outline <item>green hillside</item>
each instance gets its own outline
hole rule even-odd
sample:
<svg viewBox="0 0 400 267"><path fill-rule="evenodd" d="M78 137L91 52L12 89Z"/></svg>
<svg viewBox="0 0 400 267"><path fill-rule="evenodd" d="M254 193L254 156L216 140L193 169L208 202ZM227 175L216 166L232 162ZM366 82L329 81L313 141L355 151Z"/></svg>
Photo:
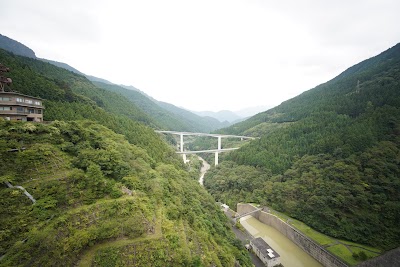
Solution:
<svg viewBox="0 0 400 267"><path fill-rule="evenodd" d="M158 127L155 121L123 96L97 87L84 77L41 61L17 56L0 49L0 62L11 69L9 75L13 80L12 89L25 94L43 98L45 107L44 118L48 123L13 122L0 120L0 200L0 266L215 266L233 266L237 260L243 266L251 266L247 253L229 230L225 216L220 212L213 199L190 175L174 152L150 127ZM26 196L24 189L34 198L35 203Z"/></svg>
<svg viewBox="0 0 400 267"><path fill-rule="evenodd" d="M247 254L228 230L226 218L219 210L211 196L178 165L161 162L153 167L153 160L145 150L129 143L124 136L116 134L105 127L90 121L77 121L73 122L55 121L48 125L28 123L0 121L0 158L2 165L0 176L2 183L8 182L12 185L20 185L36 199L35 204L18 188L1 187L0 248L0 266L188 266L233 266L237 259L244 266L250 266ZM9 152L17 148L21 152Z"/></svg>
<svg viewBox="0 0 400 267"><path fill-rule="evenodd" d="M206 176L205 185L214 196L233 206L238 202L255 202L270 206L304 222L318 230L332 236L387 249L400 246L400 230L397 225L400 220L400 141L400 43L392 48L373 58L364 61L350 68L335 78L283 103L277 107L257 115L243 122L219 131L223 133L251 135L260 137L227 156L225 162L214 169Z"/></svg>
<svg viewBox="0 0 400 267"><path fill-rule="evenodd" d="M182 109L170 104L151 99L138 91L132 90L112 84L108 84L100 82L92 82L97 86L112 92L118 93L124 96L132 102L144 112L154 119L160 127L166 130L168 130L202 132L209 132L226 126L226 124L221 123L217 120L210 117L202 117L188 111Z"/></svg>
<svg viewBox="0 0 400 267"><path fill-rule="evenodd" d="M199 132L210 132L217 129L228 126L230 124L227 122L221 122L214 118L206 116L200 116L181 108L179 108L169 103L164 102L160 101L157 101L157 104L164 109L174 114L178 119L183 120L194 129Z"/></svg>
<svg viewBox="0 0 400 267"><path fill-rule="evenodd" d="M166 145L162 142L154 131L144 125L156 127L152 119L146 114L136 107L128 100L122 96L96 87L84 77L66 70L38 60L13 55L3 50L0 50L0 61L11 69L9 75L13 80L12 89L25 94L43 98L46 109L44 115L44 120L50 121L55 120L74 120L87 119L95 121L109 128L118 133L125 135L131 143L144 147L149 150L149 152L155 159L159 160L159 148L165 149ZM165 158L171 158L166 153Z"/></svg>
<svg viewBox="0 0 400 267"><path fill-rule="evenodd" d="M136 90L130 90L135 88L131 86L118 86L106 80L92 76L86 75L65 63L55 61L46 59L38 59L51 65L40 64L39 61L29 61L28 64L48 78L56 82L62 87L67 84L74 92L88 97L96 102L99 106L104 108L108 111L119 114L124 114L136 120L144 122L149 125L166 130L188 131L199 132L209 132L229 125L230 124L220 122L213 118L200 116L171 104L160 102ZM0 35L0 47L16 55L28 56L36 59L34 52L29 48L22 44L5 36ZM105 89L106 93L98 88ZM60 68L53 68L55 66ZM117 94L108 93L113 92Z"/></svg>

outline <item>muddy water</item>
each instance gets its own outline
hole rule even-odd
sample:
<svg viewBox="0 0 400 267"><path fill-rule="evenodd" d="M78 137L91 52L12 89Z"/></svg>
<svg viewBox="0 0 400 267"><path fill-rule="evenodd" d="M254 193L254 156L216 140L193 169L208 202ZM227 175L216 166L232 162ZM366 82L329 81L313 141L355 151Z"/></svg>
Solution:
<svg viewBox="0 0 400 267"><path fill-rule="evenodd" d="M257 237L262 237L279 255L280 253L281 261L284 267L318 267L322 266L321 264L305 252L282 234L277 230L272 227L262 223L253 217L249 215L240 219L240 222L243 226L252 236Z"/></svg>

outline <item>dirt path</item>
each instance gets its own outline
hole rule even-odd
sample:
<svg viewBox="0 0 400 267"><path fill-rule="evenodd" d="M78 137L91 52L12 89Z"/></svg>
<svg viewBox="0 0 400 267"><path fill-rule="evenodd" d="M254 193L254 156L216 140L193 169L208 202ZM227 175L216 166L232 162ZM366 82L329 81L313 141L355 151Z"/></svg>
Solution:
<svg viewBox="0 0 400 267"><path fill-rule="evenodd" d="M162 208L159 208L156 213L157 213L157 222L155 228L155 232L152 234L147 234L142 237L131 239L126 238L122 238L111 241L104 240L104 242L99 243L89 248L84 252L79 261L76 265L76 267L82 267L91 266L94 256L97 250L102 249L109 247L121 247L141 242L146 240L157 239L162 238L162 227L161 229L162 221Z"/></svg>

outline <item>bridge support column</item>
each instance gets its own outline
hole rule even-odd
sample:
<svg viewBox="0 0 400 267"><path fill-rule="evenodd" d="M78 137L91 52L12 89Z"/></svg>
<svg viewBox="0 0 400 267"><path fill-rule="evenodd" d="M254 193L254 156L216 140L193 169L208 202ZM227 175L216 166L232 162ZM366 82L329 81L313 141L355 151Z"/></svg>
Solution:
<svg viewBox="0 0 400 267"><path fill-rule="evenodd" d="M216 137L218 138L218 148L216 149L221 150L221 146L223 145L221 145L222 139L221 141L222 137L220 136ZM220 153L216 152L215 153L215 165L216 167L219 163L218 160L219 159L218 156L219 156L218 154Z"/></svg>
<svg viewBox="0 0 400 267"><path fill-rule="evenodd" d="M182 154L183 160L185 164L190 160L187 160L187 158L186 154Z"/></svg>
<svg viewBox="0 0 400 267"><path fill-rule="evenodd" d="M183 138L183 134L180 134L180 151L183 152L183 144L184 146Z"/></svg>
<svg viewBox="0 0 400 267"><path fill-rule="evenodd" d="M184 151L183 146L184 145L183 138L183 134L180 134L180 152L183 152ZM187 161L186 154L182 154L183 160L186 165Z"/></svg>

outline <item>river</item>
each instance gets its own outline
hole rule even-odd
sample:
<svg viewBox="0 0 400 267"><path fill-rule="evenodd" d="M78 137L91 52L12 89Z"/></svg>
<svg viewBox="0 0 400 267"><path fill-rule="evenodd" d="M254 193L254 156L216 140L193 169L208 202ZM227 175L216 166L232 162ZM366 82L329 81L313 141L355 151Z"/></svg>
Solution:
<svg viewBox="0 0 400 267"><path fill-rule="evenodd" d="M277 251L281 258L281 262L284 267L322 267L322 265L287 238L276 229L263 223L259 221L255 218L250 215L240 218L240 222L245 229L254 237L262 237L273 249Z"/></svg>
<svg viewBox="0 0 400 267"><path fill-rule="evenodd" d="M210 164L204 160L204 159L199 156L197 157L202 161L202 165L203 164L201 168L200 173L199 183L202 185L203 185L204 177L205 173L210 169Z"/></svg>

